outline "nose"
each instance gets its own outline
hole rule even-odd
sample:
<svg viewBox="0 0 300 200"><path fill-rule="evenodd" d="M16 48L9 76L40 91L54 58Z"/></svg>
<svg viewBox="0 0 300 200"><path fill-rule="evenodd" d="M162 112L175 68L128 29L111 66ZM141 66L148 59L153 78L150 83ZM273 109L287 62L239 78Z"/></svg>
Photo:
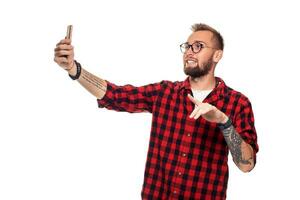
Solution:
<svg viewBox="0 0 300 200"><path fill-rule="evenodd" d="M189 56L194 54L193 50L192 52L192 47L190 46L185 53L184 52L185 57L189 57Z"/></svg>

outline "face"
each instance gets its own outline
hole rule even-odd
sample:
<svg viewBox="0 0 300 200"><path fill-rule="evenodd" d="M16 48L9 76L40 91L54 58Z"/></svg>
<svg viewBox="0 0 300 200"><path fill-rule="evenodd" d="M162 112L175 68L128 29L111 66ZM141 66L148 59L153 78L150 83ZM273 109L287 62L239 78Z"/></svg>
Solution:
<svg viewBox="0 0 300 200"><path fill-rule="evenodd" d="M202 77L206 75L211 72L216 63L215 64L216 59L214 57L216 51L215 46L215 45L212 40L213 34L209 31L198 31L191 34L187 41L187 43L191 45L192 44L196 42L201 42L204 46L198 53L194 53L191 48L191 47L184 53L183 58L184 66L184 70L185 74L192 77L193 78L197 78ZM211 48L205 48L207 47L213 47Z"/></svg>

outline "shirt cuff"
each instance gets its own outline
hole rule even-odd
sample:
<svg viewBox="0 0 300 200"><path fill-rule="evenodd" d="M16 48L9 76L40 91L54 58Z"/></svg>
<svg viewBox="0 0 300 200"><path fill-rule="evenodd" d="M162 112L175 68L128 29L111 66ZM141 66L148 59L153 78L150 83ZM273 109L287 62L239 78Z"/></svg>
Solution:
<svg viewBox="0 0 300 200"><path fill-rule="evenodd" d="M98 106L99 108L103 108L111 105L114 103L113 85L113 84L108 81L105 80L107 84L107 87L106 92L102 99L97 99Z"/></svg>

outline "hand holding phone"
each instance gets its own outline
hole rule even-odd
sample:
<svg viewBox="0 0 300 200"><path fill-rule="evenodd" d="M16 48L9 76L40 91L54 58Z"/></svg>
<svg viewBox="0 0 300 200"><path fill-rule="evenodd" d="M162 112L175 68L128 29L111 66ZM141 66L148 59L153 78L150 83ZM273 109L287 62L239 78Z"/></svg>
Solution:
<svg viewBox="0 0 300 200"><path fill-rule="evenodd" d="M71 44L72 36L72 32L73 26L71 25L70 24L67 28L67 32L65 38L58 43L57 44L55 49L54 50L54 59L56 63L64 69L70 72L72 71L69 71L73 68L74 64L74 52L73 48Z"/></svg>

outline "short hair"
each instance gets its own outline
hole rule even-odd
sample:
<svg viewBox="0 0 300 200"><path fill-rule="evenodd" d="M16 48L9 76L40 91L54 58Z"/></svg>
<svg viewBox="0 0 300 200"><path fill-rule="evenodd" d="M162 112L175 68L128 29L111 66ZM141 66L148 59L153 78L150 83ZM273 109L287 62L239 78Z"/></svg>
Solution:
<svg viewBox="0 0 300 200"><path fill-rule="evenodd" d="M224 43L222 35L216 30L210 26L203 23L197 23L193 25L192 25L191 29L193 32L202 31L209 31L213 33L213 38L215 45L216 43L217 48L221 49L222 51L224 48Z"/></svg>

